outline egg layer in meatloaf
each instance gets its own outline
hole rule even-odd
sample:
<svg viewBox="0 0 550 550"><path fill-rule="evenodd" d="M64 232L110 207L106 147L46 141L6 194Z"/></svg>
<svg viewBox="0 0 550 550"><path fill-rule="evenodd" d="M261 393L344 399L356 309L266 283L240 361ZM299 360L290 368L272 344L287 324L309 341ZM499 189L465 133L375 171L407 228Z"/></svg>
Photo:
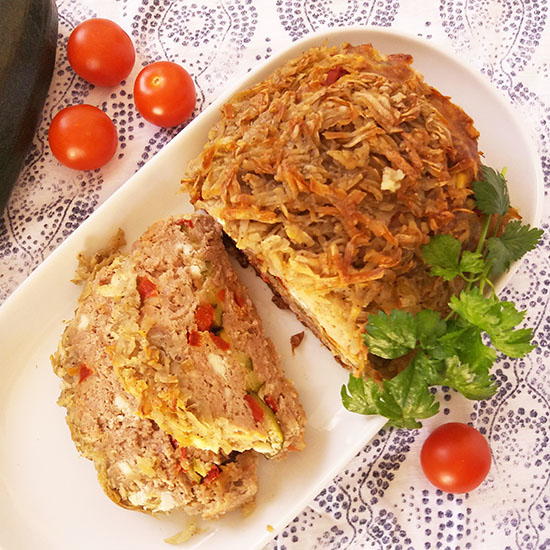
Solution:
<svg viewBox="0 0 550 550"><path fill-rule="evenodd" d="M201 215L158 221L133 245L128 255L119 252L106 256L94 266L83 291L73 320L66 327L58 350L52 358L55 372L65 381L59 403L67 408L67 420L75 443L82 454L95 462L100 481L108 495L121 506L155 512L183 507L188 512L213 518L252 499L256 492L255 453L280 457L286 450L303 448L304 413L293 385L284 377L273 344L264 336L261 323L243 285L239 281L222 246L220 229L211 218Z"/></svg>

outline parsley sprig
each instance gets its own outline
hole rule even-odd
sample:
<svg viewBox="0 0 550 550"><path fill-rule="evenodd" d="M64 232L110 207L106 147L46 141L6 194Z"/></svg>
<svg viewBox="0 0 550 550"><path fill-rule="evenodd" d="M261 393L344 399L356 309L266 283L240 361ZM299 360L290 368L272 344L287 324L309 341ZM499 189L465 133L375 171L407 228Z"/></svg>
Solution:
<svg viewBox="0 0 550 550"><path fill-rule="evenodd" d="M348 384L341 388L342 402L348 410L362 414L379 414L386 417L392 425L408 428L421 427L419 420L435 415L440 408L431 387L443 385L455 389L469 399L487 399L496 392L497 386L489 371L497 356L497 350L512 358L523 357L532 350L532 330L528 328L516 328L524 319L525 311L518 311L512 302L499 300L491 279L507 271L512 263L537 246L543 231L516 220L507 221L506 215L511 207L504 171L498 172L488 166L481 166L481 180L472 183L477 208L483 215L483 225L475 251L465 250L459 240L449 235L435 235L422 249L423 260L430 266L431 274L449 281L458 277L465 281L464 290L459 294L451 297L449 304L450 314L443 319L436 311L424 310L416 314L394 309L389 315L383 312L370 315L365 335L365 341L371 354L388 360L406 356L410 357L407 367L394 377L381 383L368 379L350 376ZM492 345L487 345L487 336Z"/></svg>

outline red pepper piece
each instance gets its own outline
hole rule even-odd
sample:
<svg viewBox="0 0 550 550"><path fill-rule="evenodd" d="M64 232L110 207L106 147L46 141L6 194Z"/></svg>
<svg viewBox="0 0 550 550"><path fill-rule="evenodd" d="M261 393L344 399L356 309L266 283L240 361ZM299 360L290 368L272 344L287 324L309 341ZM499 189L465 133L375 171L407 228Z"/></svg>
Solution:
<svg viewBox="0 0 550 550"><path fill-rule="evenodd" d="M260 423L264 420L264 411L253 396L247 394L244 398L251 410L255 422Z"/></svg>
<svg viewBox="0 0 550 550"><path fill-rule="evenodd" d="M180 451L182 460L183 459L187 459L187 448L185 447L181 447Z"/></svg>
<svg viewBox="0 0 550 550"><path fill-rule="evenodd" d="M93 374L93 371L84 364L81 364L79 368L79 383L83 382L85 380L91 375Z"/></svg>
<svg viewBox="0 0 550 550"><path fill-rule="evenodd" d="M202 481L205 485L213 481L221 474L221 470L217 465L213 465Z"/></svg>
<svg viewBox="0 0 550 550"><path fill-rule="evenodd" d="M212 327L214 319L214 307L210 304L204 304L197 307L195 314L195 320L199 331L208 331Z"/></svg>
<svg viewBox="0 0 550 550"><path fill-rule="evenodd" d="M137 276L137 289L140 295L142 303L148 298L152 296L157 296L158 294L156 285L151 280L144 276Z"/></svg>
<svg viewBox="0 0 550 550"><path fill-rule="evenodd" d="M187 338L189 345L194 346L200 346L201 340L200 334L196 331L191 331L193 332L188 333Z"/></svg>
<svg viewBox="0 0 550 550"><path fill-rule="evenodd" d="M194 226L194 222L192 220L186 219L181 219L177 221L176 220L175 224L181 226L185 226L191 228L195 227Z"/></svg>
<svg viewBox="0 0 550 550"><path fill-rule="evenodd" d="M344 75L350 73L344 69L340 66L338 66L333 68L328 71L326 79L324 83L327 86L332 84L335 82Z"/></svg>
<svg viewBox="0 0 550 550"><path fill-rule="evenodd" d="M273 396L269 395L265 395L264 397L264 401L271 410L276 413L278 410L278 406L277 401Z"/></svg>
<svg viewBox="0 0 550 550"><path fill-rule="evenodd" d="M220 289L217 294L217 297L220 302L223 302L225 299L226 290L224 289Z"/></svg>
<svg viewBox="0 0 550 550"><path fill-rule="evenodd" d="M216 346L220 349L224 351L230 349L230 343L225 340L219 336L211 332L209 334L212 340Z"/></svg>

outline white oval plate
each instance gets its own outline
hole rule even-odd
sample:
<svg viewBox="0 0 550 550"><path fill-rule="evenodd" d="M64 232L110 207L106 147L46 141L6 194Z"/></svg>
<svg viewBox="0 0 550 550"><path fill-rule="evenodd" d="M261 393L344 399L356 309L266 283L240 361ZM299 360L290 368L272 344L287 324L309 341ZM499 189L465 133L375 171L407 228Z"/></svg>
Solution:
<svg viewBox="0 0 550 550"><path fill-rule="evenodd" d="M412 53L415 68L425 75L426 80L463 107L473 118L481 134L480 147L491 166L508 166L512 201L530 224L539 220L542 187L537 160L526 133L507 104L486 83L483 78L431 44L387 30L364 28L344 28L305 37L249 74L202 113L91 216L21 285L0 310L1 385L0 390L0 547L9 550L73 550L120 549L145 550L168 548L162 540L180 530L185 521L182 515L159 519L118 508L104 495L96 479L93 464L78 456L64 421L64 410L55 405L60 386L48 363L63 328L62 321L71 317L79 290L70 283L79 250L95 250L118 226L124 229L131 241L155 220L192 209L185 196L178 193L180 180L188 160L198 154L223 102L236 91L268 76L275 68L311 46L347 41L355 44L370 42L383 53ZM246 519L236 512L217 522L207 524L208 531L186 543L189 549L221 548L225 550L258 549L274 535L267 528L268 524L280 531L322 489L371 438L385 423L380 417L366 418L346 412L340 404L339 389L348 376L310 332L294 356L290 353L289 336L304 329L289 312L279 310L270 302L271 293L250 270L241 272L262 315L266 331L280 351L286 371L296 383L308 415L307 449L281 461L260 461L260 488L255 512Z"/></svg>

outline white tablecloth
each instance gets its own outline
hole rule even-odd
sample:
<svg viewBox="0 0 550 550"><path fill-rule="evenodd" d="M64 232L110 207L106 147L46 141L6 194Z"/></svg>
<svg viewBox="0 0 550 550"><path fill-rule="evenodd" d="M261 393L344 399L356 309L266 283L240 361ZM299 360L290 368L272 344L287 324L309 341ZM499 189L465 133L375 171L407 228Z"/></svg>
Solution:
<svg viewBox="0 0 550 550"><path fill-rule="evenodd" d="M4 299L27 275L118 187L175 135L178 129L157 129L136 115L131 93L133 79L144 63L165 59L181 62L194 76L198 92L197 113L216 97L222 87L235 76L311 31L335 26L358 25L392 26L454 50L457 56L479 70L520 113L537 143L547 188L550 182L550 33L547 0L442 0L438 2L403 0L147 0L63 0L58 2L60 22L56 69L40 129L0 227L0 299ZM439 416L426 422L422 430L383 430L310 504L268 547L274 549L344 548L413 549L550 549L550 451L549 444L550 390L549 331L550 248L546 237L544 246L528 257L505 292L529 311L529 325L536 327L537 350L524 360L499 362L495 371L501 384L499 393L488 402L471 403L451 391L444 392L444 409ZM489 437L494 462L486 483L470 494L455 496L433 489L420 473L419 448L430 430L444 421L469 421ZM120 138L118 159L95 173L77 173L57 165L47 145L47 129L53 115L62 107L81 102L99 105L115 120ZM127 83L112 89L95 89L73 74L66 60L66 41L75 24L94 15L114 19L130 33L137 50L137 63ZM548 231L548 214L543 226Z"/></svg>

